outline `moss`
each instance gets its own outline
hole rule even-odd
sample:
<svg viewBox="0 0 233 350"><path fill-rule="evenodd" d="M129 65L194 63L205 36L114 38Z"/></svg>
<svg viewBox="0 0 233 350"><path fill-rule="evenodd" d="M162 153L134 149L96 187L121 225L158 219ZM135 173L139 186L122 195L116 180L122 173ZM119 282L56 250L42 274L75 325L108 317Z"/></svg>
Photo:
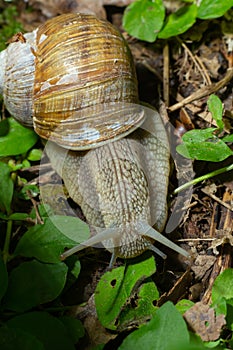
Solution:
<svg viewBox="0 0 233 350"><path fill-rule="evenodd" d="M12 5L9 5L4 9L0 15L0 51L4 50L6 48L7 42L14 34L23 30L22 24L17 21L17 15L18 15L17 11L16 6Z"/></svg>

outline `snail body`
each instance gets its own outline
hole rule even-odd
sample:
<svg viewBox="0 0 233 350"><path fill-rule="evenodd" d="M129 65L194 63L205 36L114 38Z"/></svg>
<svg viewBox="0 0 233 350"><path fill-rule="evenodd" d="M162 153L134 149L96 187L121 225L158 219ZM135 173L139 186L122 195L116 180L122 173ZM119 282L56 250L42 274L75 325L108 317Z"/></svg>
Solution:
<svg viewBox="0 0 233 350"><path fill-rule="evenodd" d="M97 234L85 242L65 252L62 256L62 259L84 248L101 242L112 254L111 267L116 257L131 258L141 254L146 250L151 250L164 258L167 257L152 244L156 240L187 257L187 252L160 234L165 225L167 217L167 192L170 168L169 164L170 152L166 132L162 120L157 112L145 108L147 118L140 128L124 138L87 151L68 151L52 142L46 144L46 151L53 167L63 179L70 196L75 202L79 204L89 224L96 230Z"/></svg>
<svg viewBox="0 0 233 350"><path fill-rule="evenodd" d="M19 42L13 43L4 51L0 53L0 59L3 63L0 75L0 91L3 95L6 107L16 119L28 126L33 125L36 132L43 138L53 141L45 148L54 168L62 177L72 199L79 204L90 225L97 228L97 234L73 249L63 254L63 258L87 245L103 242L104 246L113 253L112 261L117 257L130 258L136 256L149 248L165 257L151 242L157 240L187 257L186 252L160 234L165 225L167 216L167 193L169 173L169 149L166 132L160 116L155 111L148 117L147 109L140 107L138 103L137 80L131 54L126 42L121 35L110 23L97 19L93 16L81 14L65 14L46 22L33 32L25 35L25 43ZM18 57L13 59L14 51Z"/></svg>

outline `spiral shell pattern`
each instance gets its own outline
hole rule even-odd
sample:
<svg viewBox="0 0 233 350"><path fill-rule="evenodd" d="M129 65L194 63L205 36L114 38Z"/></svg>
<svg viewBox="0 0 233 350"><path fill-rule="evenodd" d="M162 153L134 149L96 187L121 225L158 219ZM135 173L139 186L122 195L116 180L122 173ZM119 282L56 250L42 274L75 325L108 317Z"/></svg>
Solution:
<svg viewBox="0 0 233 350"><path fill-rule="evenodd" d="M43 138L52 140L64 147L76 150L92 148L102 144L109 140L120 138L136 129L143 121L144 117L141 108L137 106L138 100L137 81L132 56L124 38L114 26L106 21L98 19L91 15L81 14L65 14L46 21L35 32L25 35L26 43L18 42L9 45L5 53L1 53L2 58L6 56L4 63L4 82L0 83L3 87L4 98L7 109L20 121L25 117L30 123L33 115L33 123L35 131Z"/></svg>

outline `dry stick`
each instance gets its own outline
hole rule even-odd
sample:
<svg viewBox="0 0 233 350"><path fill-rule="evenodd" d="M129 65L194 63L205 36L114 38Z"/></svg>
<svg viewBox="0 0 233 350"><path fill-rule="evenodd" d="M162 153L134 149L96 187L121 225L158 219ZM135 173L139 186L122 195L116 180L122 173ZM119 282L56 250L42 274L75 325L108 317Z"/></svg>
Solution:
<svg viewBox="0 0 233 350"><path fill-rule="evenodd" d="M218 204L215 200L214 204L213 202L213 206L210 225L209 236L214 238L215 234L217 228L217 224L215 219L216 217L216 215Z"/></svg>
<svg viewBox="0 0 233 350"><path fill-rule="evenodd" d="M211 242L215 240L217 238L211 238L207 237L205 238L191 238L181 239L177 239L176 242L196 242L209 241Z"/></svg>
<svg viewBox="0 0 233 350"><path fill-rule="evenodd" d="M188 53L190 57L193 61L203 78L203 79L207 84L211 83L209 76L206 70L203 70L203 68L201 64L200 65L200 60L195 56L192 53L189 49L185 44L186 43L182 42L178 37L177 39L181 45L184 49ZM203 73L204 71L204 75Z"/></svg>
<svg viewBox="0 0 233 350"><path fill-rule="evenodd" d="M163 95L164 101L166 106L169 106L169 46L167 42L163 50L163 61L164 65L163 74Z"/></svg>
<svg viewBox="0 0 233 350"><path fill-rule="evenodd" d="M32 203L35 211L37 223L42 224L44 223L40 216L38 208L37 203L33 198L29 190L27 191L26 192Z"/></svg>
<svg viewBox="0 0 233 350"><path fill-rule="evenodd" d="M201 189L203 193L204 193L220 204L224 206L231 211L233 211L233 206L232 206L227 203L226 203L219 198L215 195L211 193L207 190L204 188L202 189Z"/></svg>
<svg viewBox="0 0 233 350"><path fill-rule="evenodd" d="M172 112L184 106L189 103L202 98L211 94L217 91L229 83L233 77L233 68L229 68L224 78L218 82L202 88L198 90L194 93L181 101L168 108L170 112Z"/></svg>
<svg viewBox="0 0 233 350"><path fill-rule="evenodd" d="M211 85L212 82L207 71L205 66L201 60L196 54L195 56L194 56L199 65L204 73L206 79L207 85Z"/></svg>

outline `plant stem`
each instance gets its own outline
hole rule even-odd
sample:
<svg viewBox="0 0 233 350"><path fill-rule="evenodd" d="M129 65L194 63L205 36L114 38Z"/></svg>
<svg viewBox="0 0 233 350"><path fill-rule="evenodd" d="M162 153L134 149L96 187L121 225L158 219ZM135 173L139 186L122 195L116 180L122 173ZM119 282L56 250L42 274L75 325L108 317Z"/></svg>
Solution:
<svg viewBox="0 0 233 350"><path fill-rule="evenodd" d="M12 220L8 220L7 223L7 227L6 236L4 244L3 253L3 260L5 264L7 263L9 254L10 238L11 240L12 225L13 221Z"/></svg>
<svg viewBox="0 0 233 350"><path fill-rule="evenodd" d="M192 180L191 181L184 184L174 190L173 194L176 194L187 188L200 182L215 176L223 173L226 172L233 170L233 164L230 165L225 167L214 171L204 175Z"/></svg>

